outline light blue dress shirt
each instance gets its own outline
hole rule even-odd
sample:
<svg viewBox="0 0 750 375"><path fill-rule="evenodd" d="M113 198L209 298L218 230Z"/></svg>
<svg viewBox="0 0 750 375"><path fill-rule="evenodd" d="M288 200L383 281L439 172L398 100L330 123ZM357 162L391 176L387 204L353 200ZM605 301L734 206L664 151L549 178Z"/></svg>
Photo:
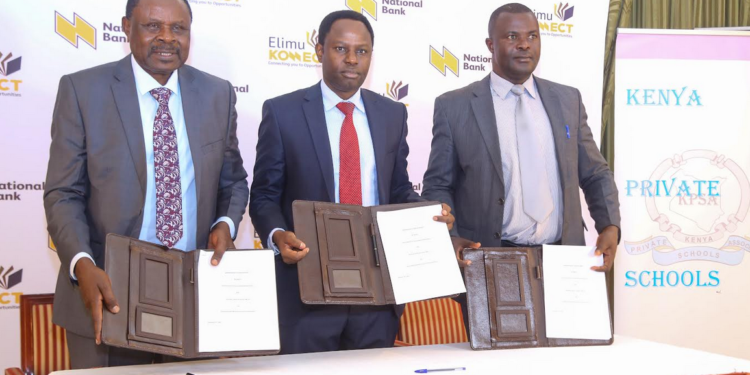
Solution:
<svg viewBox="0 0 750 375"><path fill-rule="evenodd" d="M185 121L178 75L178 71L174 71L167 83L163 86L144 70L131 55L131 61L133 69L143 131L146 157L147 177L146 191L143 212L143 221L138 239L152 243L161 244L160 240L156 237L156 199L154 169L153 128L154 121L158 108L158 103L149 92L156 88L165 87L171 91L168 107L174 124L177 139L180 170L183 220L183 236L172 248L184 251L196 250L197 204L195 173ZM91 258L86 252L80 252L72 259L70 270L72 279L76 280L74 272L76 262L83 257ZM232 238L235 237L236 228L232 220L228 217L221 217L211 227L222 221L229 225Z"/></svg>
<svg viewBox="0 0 750 375"><path fill-rule="evenodd" d="M345 114L335 106L341 102L349 102L354 103L353 120L358 139L360 154L360 168L363 206L374 206L379 205L378 183L374 147L364 104L361 95L361 88L350 98L344 101L321 80L320 84L322 92L324 111L333 165L335 203L340 203L339 181L340 167L340 136ZM272 239L275 232L284 228L275 228L269 235L267 243L273 248L275 254L279 254L278 248Z"/></svg>
<svg viewBox="0 0 750 375"><path fill-rule="evenodd" d="M182 250L192 250L196 248L197 205L196 198L195 174L182 105L181 93L178 76L178 71L174 71L164 86L172 92L168 103L176 134L180 169L183 222L183 237L172 247ZM162 87L162 85L140 67L136 61L131 57L132 61L143 129L144 141L146 155L147 181L142 224L139 239L145 241L160 244L160 240L156 236L156 199L154 169L153 133L154 119L158 109L158 103L150 93L151 90Z"/></svg>

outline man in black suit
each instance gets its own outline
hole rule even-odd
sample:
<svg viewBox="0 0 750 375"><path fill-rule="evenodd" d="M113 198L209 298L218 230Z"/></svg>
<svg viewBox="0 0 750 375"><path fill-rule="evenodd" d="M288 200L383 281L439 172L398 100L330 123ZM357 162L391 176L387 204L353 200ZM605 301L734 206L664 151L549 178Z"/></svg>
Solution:
<svg viewBox="0 0 750 375"><path fill-rule="evenodd" d="M264 103L251 191L250 215L254 225L265 245L276 250L276 272L280 319L281 353L293 353L387 347L392 346L397 332L401 308L389 306L309 306L301 303L296 263L308 253L307 246L293 233L292 204L294 200L323 201L367 206L420 201L420 197L413 189L407 173L407 112L405 106L365 89L360 88L368 73L374 42L373 30L367 19L359 13L351 11L337 11L326 16L320 26L316 52L323 69L323 80L310 87L271 99ZM435 218L452 226L453 218L445 205L443 215Z"/></svg>

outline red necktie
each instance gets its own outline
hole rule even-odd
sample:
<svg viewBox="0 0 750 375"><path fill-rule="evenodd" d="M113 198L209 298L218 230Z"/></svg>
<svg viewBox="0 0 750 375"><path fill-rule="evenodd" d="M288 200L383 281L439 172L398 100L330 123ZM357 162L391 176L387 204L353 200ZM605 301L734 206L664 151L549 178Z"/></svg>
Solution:
<svg viewBox="0 0 750 375"><path fill-rule="evenodd" d="M156 194L156 237L165 245L170 248L178 242L183 234L181 186L179 159L176 134L173 121L168 106L171 91L166 88L158 88L150 91L151 95L156 99L159 104L154 122L153 133L154 167Z"/></svg>
<svg viewBox="0 0 750 375"><path fill-rule="evenodd" d="M357 133L353 121L353 111L355 107L354 103L342 102L335 106L346 115L341 129L340 138L340 156L339 187L340 203L347 204L362 205L362 199L360 161L360 154Z"/></svg>

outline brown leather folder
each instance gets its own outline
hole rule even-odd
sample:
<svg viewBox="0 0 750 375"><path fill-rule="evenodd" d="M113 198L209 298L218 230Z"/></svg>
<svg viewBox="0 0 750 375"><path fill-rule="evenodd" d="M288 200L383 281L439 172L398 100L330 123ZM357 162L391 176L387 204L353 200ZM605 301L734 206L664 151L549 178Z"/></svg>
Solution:
<svg viewBox="0 0 750 375"><path fill-rule="evenodd" d="M229 356L243 356L277 354L279 350L256 351L198 352L199 331L198 327L199 279L197 270L199 251L183 252L120 235L108 234L105 253L105 271L111 281L113 291L120 308L119 314L111 314L105 310L103 317L102 336L103 342L108 345L169 355L184 358L195 358Z"/></svg>
<svg viewBox="0 0 750 375"><path fill-rule="evenodd" d="M376 305L396 304L387 262L377 221L377 212L393 211L402 209L441 204L437 202L423 202L365 207L353 205L298 200L293 203L293 216L296 236L308 246L310 253L297 264L301 298L304 304Z"/></svg>
<svg viewBox="0 0 750 375"><path fill-rule="evenodd" d="M467 293L470 344L473 350L539 347L602 345L611 345L614 339L604 340L570 339L548 338L546 334L542 254L542 248L520 248L493 248L465 249L463 253L464 259L473 262L464 271Z"/></svg>

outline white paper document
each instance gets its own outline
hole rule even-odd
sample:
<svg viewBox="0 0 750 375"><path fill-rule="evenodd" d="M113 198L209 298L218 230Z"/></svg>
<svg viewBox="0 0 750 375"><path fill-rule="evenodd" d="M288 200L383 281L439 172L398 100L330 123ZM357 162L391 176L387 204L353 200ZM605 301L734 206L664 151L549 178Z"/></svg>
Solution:
<svg viewBox="0 0 750 375"><path fill-rule="evenodd" d="M445 223L434 221L433 216L441 216L442 205L434 205L387 212L377 212L377 221L391 278L396 303L401 304L466 292L447 227Z"/></svg>
<svg viewBox="0 0 750 375"><path fill-rule="evenodd" d="M581 339L594 339L607 340L611 338L611 329L605 278L605 273L591 270L591 266L599 266L603 264L603 257L594 255L595 247L581 246L566 246L544 245L543 250L543 269L544 295L547 337L554 338Z"/></svg>
<svg viewBox="0 0 750 375"><path fill-rule="evenodd" d="M198 347L200 352L244 351L251 350L278 350L280 346L278 326L278 312L276 295L274 255L272 250L227 251L218 266L211 266L212 251L200 250L198 269L199 306L198 310L199 330L199 338Z"/></svg>

